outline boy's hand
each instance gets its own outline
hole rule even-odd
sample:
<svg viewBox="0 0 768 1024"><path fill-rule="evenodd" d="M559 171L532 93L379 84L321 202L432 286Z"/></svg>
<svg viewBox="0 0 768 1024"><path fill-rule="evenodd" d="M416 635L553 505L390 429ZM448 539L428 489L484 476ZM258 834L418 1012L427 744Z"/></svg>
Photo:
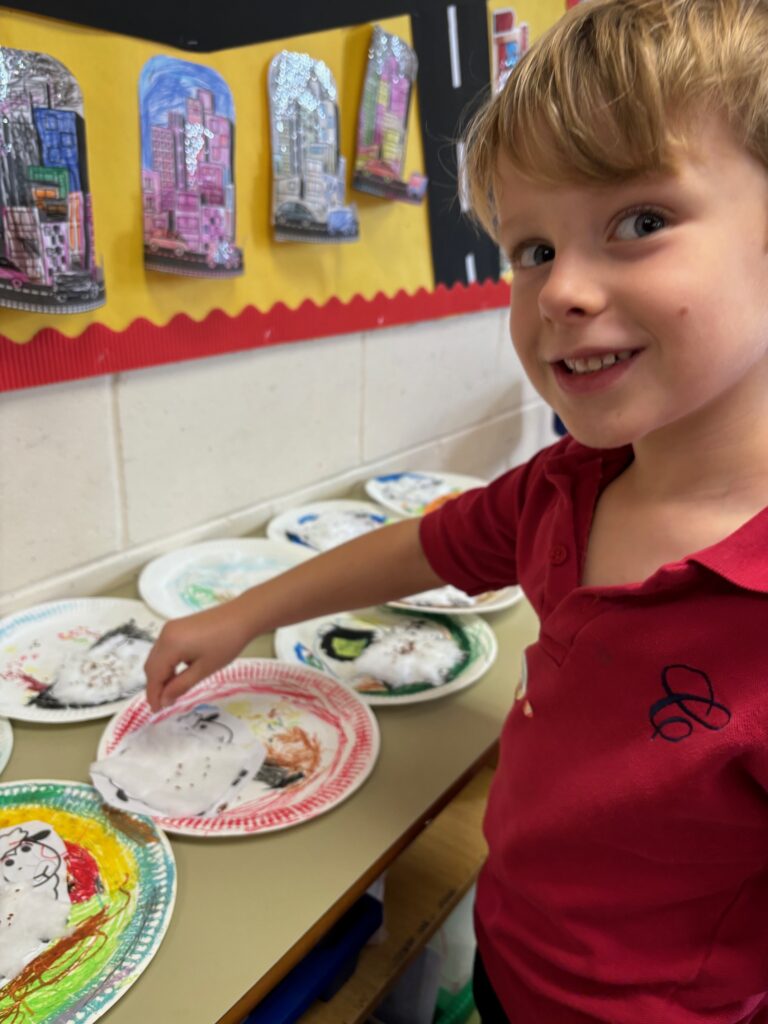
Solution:
<svg viewBox="0 0 768 1024"><path fill-rule="evenodd" d="M146 698L153 712L168 706L195 684L231 662L251 638L234 603L229 603L195 614L167 622L161 632L145 663L147 682Z"/></svg>

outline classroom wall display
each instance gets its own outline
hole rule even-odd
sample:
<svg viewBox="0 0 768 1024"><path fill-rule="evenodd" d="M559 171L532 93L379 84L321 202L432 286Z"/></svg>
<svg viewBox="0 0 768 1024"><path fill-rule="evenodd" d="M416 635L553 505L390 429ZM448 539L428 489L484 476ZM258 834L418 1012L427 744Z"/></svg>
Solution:
<svg viewBox="0 0 768 1024"><path fill-rule="evenodd" d="M64 313L88 311L102 305L105 299L102 271L96 266L92 200L89 181L82 97L77 81L65 66L46 53L0 47L0 305L30 312Z"/></svg>
<svg viewBox="0 0 768 1024"><path fill-rule="evenodd" d="M358 118L357 142L353 188L379 197L418 203L424 199L428 183L426 176L417 172L412 173L407 182L403 180L404 160L412 89L415 83L418 63L414 50L403 40L375 25L372 34L365 79Z"/></svg>
<svg viewBox="0 0 768 1024"><path fill-rule="evenodd" d="M243 273L242 251L235 244L236 211L233 156L235 117L231 92L221 75L206 66L166 56L154 56L143 66L139 86L142 162L142 201L144 232L144 262L149 269L197 277L229 276Z"/></svg>
<svg viewBox="0 0 768 1024"><path fill-rule="evenodd" d="M7 307L0 314L0 391L405 323L507 305L509 281L499 276L499 249L468 222L457 201L457 136L463 114L490 84L491 11L510 4L475 0L453 6L441 0L341 0L333 5L257 6L233 0L214 17L196 1L170 19L147 0L135 0L130 6L15 0L0 11L0 29L7 48L51 54L77 77L88 116L89 178L109 299L99 310L88 309L64 317ZM417 88L414 92L402 166L429 179L426 202L417 205L356 193L359 240L350 245L276 244L272 221L272 160L268 82L270 63L283 49L325 64L337 84L339 157L347 157L346 187L351 185L360 105L374 24L411 47L418 58ZM237 113L232 182L237 184L236 246L243 254L243 274L221 262L205 282L185 274L150 272L145 264L139 84L144 67L155 56L205 65L227 82ZM564 11L566 0L519 0L513 5L519 22L528 23L532 41ZM206 53L205 61L195 62L190 53Z"/></svg>
<svg viewBox="0 0 768 1024"><path fill-rule="evenodd" d="M307 54L283 50L270 63L268 79L272 152L272 216L275 240L280 241L338 242L357 240L359 228L356 207L344 203L346 184L346 159L340 154L338 91L333 74L323 60L315 60Z"/></svg>

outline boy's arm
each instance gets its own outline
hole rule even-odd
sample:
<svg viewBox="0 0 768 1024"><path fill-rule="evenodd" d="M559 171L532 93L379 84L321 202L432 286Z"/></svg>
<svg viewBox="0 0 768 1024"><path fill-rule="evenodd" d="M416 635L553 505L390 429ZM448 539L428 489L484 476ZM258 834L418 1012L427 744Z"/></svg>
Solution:
<svg viewBox="0 0 768 1024"><path fill-rule="evenodd" d="M430 568L419 539L420 519L412 519L379 529L315 557L220 606L166 623L146 662L147 700L154 711L170 704L193 685L233 660L253 638L276 628L331 613L370 606L443 585L444 581ZM186 666L177 675L179 664Z"/></svg>

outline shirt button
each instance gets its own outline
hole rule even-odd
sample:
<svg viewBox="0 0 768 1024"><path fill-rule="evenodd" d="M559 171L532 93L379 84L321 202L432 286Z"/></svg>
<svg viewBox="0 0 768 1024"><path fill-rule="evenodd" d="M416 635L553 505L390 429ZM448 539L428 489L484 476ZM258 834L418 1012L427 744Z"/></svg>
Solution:
<svg viewBox="0 0 768 1024"><path fill-rule="evenodd" d="M557 566L562 565L567 560L568 554L567 548L561 544L557 544L552 546L549 553L549 559L551 564Z"/></svg>

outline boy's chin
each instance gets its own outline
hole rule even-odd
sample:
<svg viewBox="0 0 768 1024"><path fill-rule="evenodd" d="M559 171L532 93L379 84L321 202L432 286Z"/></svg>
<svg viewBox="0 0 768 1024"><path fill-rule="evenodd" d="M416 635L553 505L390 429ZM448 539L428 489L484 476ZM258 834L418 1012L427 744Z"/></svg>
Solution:
<svg viewBox="0 0 768 1024"><path fill-rule="evenodd" d="M569 422L566 418L561 417L567 431L571 437L586 447L597 449L612 449L624 447L633 443L633 436L625 429L606 429L603 424L598 428L583 423Z"/></svg>

